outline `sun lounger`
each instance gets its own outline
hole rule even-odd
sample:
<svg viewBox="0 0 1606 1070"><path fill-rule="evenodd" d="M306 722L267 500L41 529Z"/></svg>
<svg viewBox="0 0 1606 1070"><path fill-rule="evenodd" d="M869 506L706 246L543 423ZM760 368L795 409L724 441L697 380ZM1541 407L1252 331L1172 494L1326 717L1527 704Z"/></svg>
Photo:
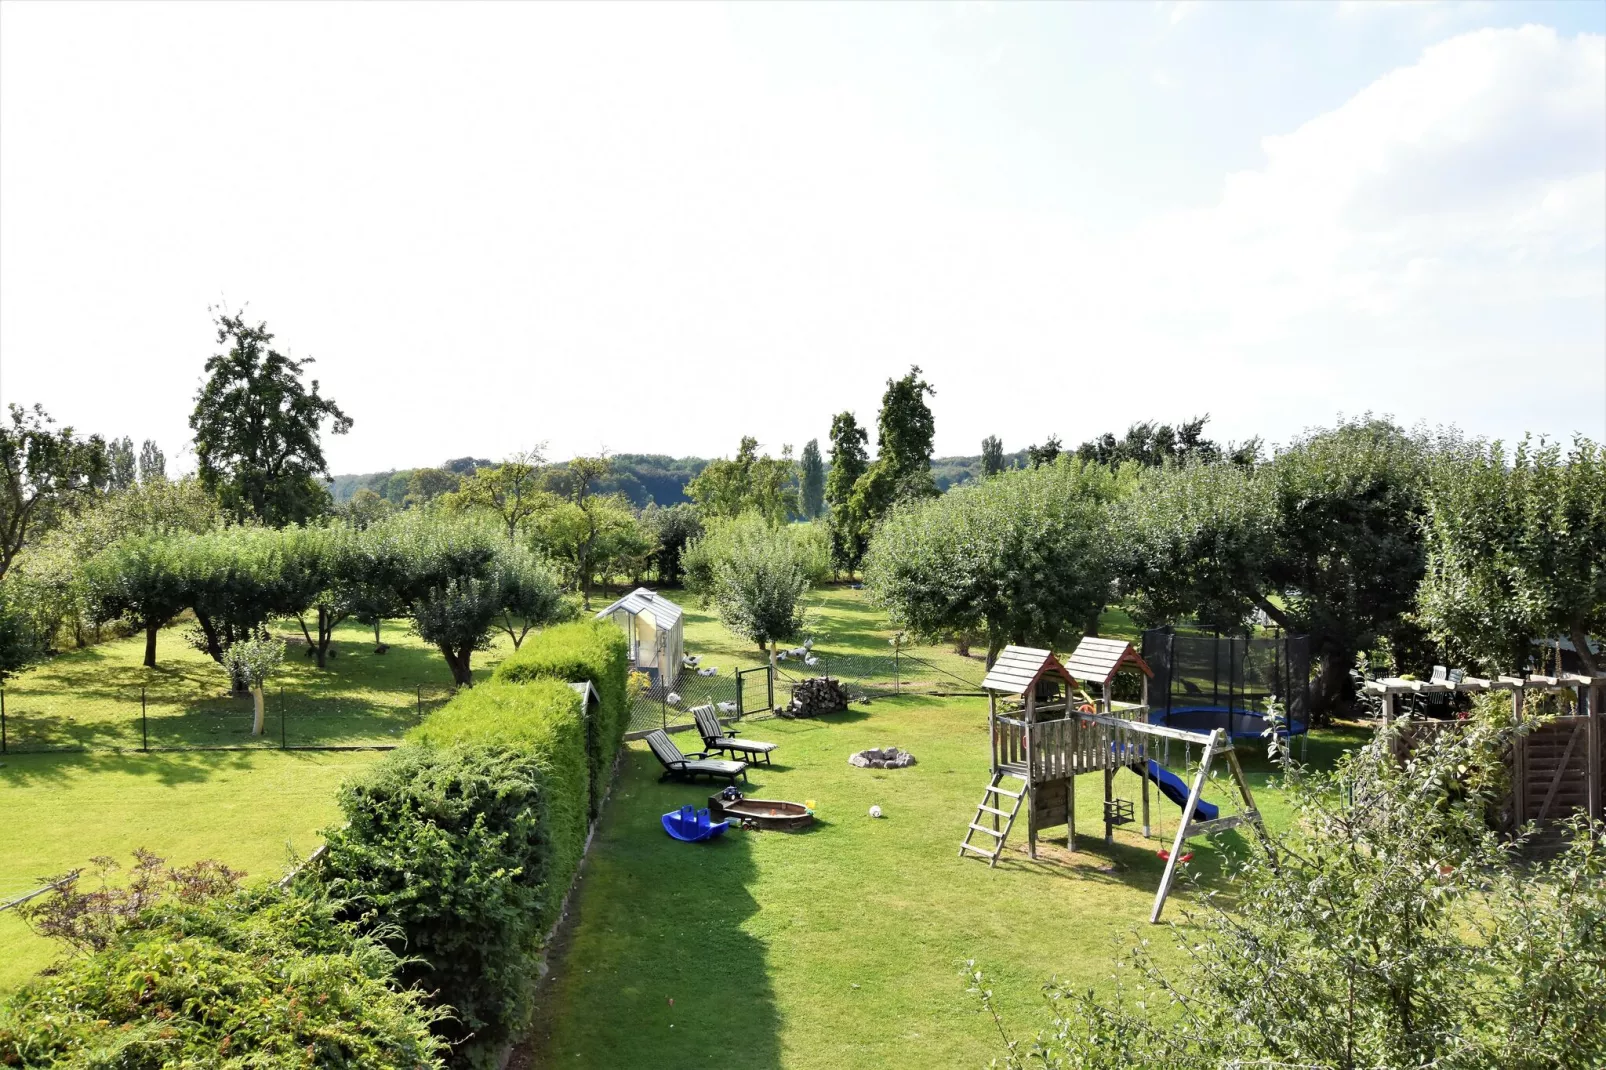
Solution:
<svg viewBox="0 0 1606 1070"><path fill-rule="evenodd" d="M692 709L695 722L708 752L721 752L744 756L748 762L761 761L765 764L771 764L770 753L776 748L776 744L728 737L722 728L712 707L704 706Z"/></svg>
<svg viewBox="0 0 1606 1070"><path fill-rule="evenodd" d="M733 783L737 777L747 781L746 771L749 763L711 757L708 753L683 754L663 730L654 730L646 737L649 747L666 770L660 779L675 777L693 780L698 776L707 776L711 779L724 779Z"/></svg>

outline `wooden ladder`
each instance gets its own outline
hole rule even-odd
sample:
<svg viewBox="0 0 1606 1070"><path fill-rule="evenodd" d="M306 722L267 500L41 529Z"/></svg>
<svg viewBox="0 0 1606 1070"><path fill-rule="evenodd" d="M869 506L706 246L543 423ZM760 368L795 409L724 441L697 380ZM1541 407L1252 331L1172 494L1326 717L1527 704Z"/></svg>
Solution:
<svg viewBox="0 0 1606 1070"><path fill-rule="evenodd" d="M1010 773L994 772L978 806L975 818L970 824L960 845L959 856L965 858L968 852L987 858L991 868L995 866L1017 814L1027 793L1025 778ZM1019 790L1013 791L1000 787L1000 782L1007 776L1021 781ZM992 843L984 845L971 842L972 837L979 833L992 837ZM1011 800L1007 810L997 804L1003 799ZM985 823L988 815L992 816L991 828Z"/></svg>

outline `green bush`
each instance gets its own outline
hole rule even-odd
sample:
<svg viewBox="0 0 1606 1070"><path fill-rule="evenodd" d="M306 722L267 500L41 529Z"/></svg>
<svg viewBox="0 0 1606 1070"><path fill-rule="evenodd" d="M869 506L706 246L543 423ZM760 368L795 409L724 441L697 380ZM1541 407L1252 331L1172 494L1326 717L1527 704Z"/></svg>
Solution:
<svg viewBox="0 0 1606 1070"><path fill-rule="evenodd" d="M418 993L394 989L395 954L336 918L337 906L319 895L288 894L271 887L198 902L180 902L145 910L119 929L100 951L68 959L15 994L0 1009L0 1065L60 1068L144 1068L199 1066L261 1070L306 1066L397 1070L441 1066L442 1045L430 1032L438 1012L427 1011Z"/></svg>
<svg viewBox="0 0 1606 1070"><path fill-rule="evenodd" d="M524 643L522 647L498 666L493 679L517 684L541 678L570 682L589 680L599 693L599 707L587 723L587 745L591 784L589 816L596 818L609 782L613 762L621 745L629 715L626 681L628 672L629 650L625 635L614 623L602 621L578 621L547 628Z"/></svg>
<svg viewBox="0 0 1606 1070"><path fill-rule="evenodd" d="M451 1008L452 1017L437 1022L437 1031L453 1044L453 1065L487 1067L529 1021L540 947L577 869L587 829L588 777L580 696L561 682L543 681L521 687L491 683L460 694L411 733L411 741L342 791L341 803L349 824L328 834L328 852L321 871L335 893L362 905L364 925L406 956L402 978L434 994L438 1005Z"/></svg>

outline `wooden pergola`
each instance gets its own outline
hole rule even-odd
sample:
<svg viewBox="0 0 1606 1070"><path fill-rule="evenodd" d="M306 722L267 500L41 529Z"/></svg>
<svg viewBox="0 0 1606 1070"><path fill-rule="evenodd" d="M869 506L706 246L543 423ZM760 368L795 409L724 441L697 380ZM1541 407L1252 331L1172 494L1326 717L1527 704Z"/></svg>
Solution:
<svg viewBox="0 0 1606 1070"><path fill-rule="evenodd" d="M1583 807L1591 817L1606 817L1603 807L1603 729L1602 706L1606 696L1606 674L1563 673L1556 675L1478 677L1422 681L1395 677L1366 682L1363 689L1382 698L1382 716L1385 727L1396 718L1399 697L1442 694L1508 692L1512 695L1513 722L1520 721L1527 693L1574 693L1581 715L1561 718L1515 738L1512 750L1514 815L1519 825L1532 818L1547 821L1556 805ZM1581 797L1572 781L1583 780Z"/></svg>

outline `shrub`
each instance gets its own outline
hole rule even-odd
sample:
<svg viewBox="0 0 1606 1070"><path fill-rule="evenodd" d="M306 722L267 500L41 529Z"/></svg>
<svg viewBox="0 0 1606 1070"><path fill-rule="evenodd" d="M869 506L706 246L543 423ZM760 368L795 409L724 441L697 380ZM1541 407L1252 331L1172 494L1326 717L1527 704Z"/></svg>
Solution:
<svg viewBox="0 0 1606 1070"><path fill-rule="evenodd" d="M199 901L175 900L129 917L99 951L63 961L56 970L32 981L0 1007L0 1064L60 1068L114 1067L141 1070L183 1065L260 1070L308 1066L397 1070L441 1066L441 1045L429 1028L438 1014L424 1009L419 994L394 989L395 954L337 918L338 905L318 895L291 894L270 887Z"/></svg>
<svg viewBox="0 0 1606 1070"><path fill-rule="evenodd" d="M623 632L612 623L601 621L578 621L545 629L499 665L493 677L497 681L517 683L543 678L568 682L589 681L599 693L599 708L587 721L587 745L590 788L589 817L596 818L607 789L613 763L628 723L630 697L628 693L629 647Z"/></svg>
<svg viewBox="0 0 1606 1070"><path fill-rule="evenodd" d="M561 682L540 681L522 687L493 683L461 693L413 732L407 745L342 790L341 803L349 824L328 834L328 853L321 869L335 893L361 904L363 925L409 956L401 976L430 992L454 1017L437 1022L437 1031L454 1045L452 1063L462 1066L489 1066L529 1019L542 939L558 913L584 848L588 779L580 696Z"/></svg>

